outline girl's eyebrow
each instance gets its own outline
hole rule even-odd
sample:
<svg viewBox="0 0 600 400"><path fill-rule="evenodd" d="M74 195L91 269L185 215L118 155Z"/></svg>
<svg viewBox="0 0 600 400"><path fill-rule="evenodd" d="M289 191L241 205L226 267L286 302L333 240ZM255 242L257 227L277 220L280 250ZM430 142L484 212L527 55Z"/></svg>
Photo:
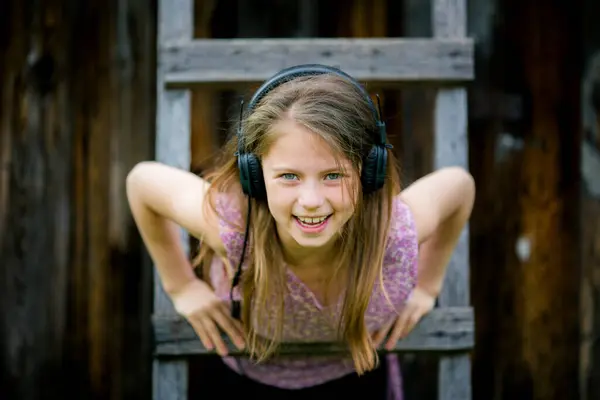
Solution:
<svg viewBox="0 0 600 400"><path fill-rule="evenodd" d="M281 165L283 166L276 166L272 168L271 167L272 171L277 172L287 172L300 173L300 171L290 167L285 166ZM337 166L329 168L320 171L321 174L327 173L338 172L345 170L344 169Z"/></svg>
<svg viewBox="0 0 600 400"><path fill-rule="evenodd" d="M271 169L276 172L285 171L294 171L294 169L290 167L283 165L279 166L276 166L272 168Z"/></svg>

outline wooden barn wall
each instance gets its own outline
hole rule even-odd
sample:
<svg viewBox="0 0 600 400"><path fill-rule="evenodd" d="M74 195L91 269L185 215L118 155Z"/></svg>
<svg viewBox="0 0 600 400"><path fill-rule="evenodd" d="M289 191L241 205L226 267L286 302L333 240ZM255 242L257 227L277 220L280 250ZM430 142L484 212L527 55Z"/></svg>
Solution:
<svg viewBox="0 0 600 400"><path fill-rule="evenodd" d="M581 222L582 226L581 253L583 269L581 283L581 326L582 332L580 381L581 399L588 400L600 398L600 344L598 340L600 336L600 29L597 22L597 17L600 13L600 5L597 1L585 0L584 5L584 71L582 79L582 113L583 133L581 149L582 200L581 207Z"/></svg>
<svg viewBox="0 0 600 400"><path fill-rule="evenodd" d="M476 347L473 359L474 399L578 399L579 334L580 236L594 221L584 220L579 227L580 98L581 60L581 8L578 2L547 1L542 7L534 0L479 1L470 3L470 31L477 39L477 79L470 91L470 164L478 185L478 194L471 225L472 299L476 309Z"/></svg>
<svg viewBox="0 0 600 400"><path fill-rule="evenodd" d="M68 394L80 399L150 398L150 342L151 270L144 260L140 240L130 217L124 193L124 177L135 162L152 157L154 136L155 60L155 3L147 0L78 1L74 0L11 0L0 2L0 261L2 272L0 283L0 398L25 400L63 398Z"/></svg>

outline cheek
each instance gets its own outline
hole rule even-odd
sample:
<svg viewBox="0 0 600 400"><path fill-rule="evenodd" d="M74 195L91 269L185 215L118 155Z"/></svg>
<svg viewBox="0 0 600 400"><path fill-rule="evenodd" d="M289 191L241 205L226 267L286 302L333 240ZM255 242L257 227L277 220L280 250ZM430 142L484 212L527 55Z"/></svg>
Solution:
<svg viewBox="0 0 600 400"><path fill-rule="evenodd" d="M276 185L271 185L266 187L269 210L275 219L287 218L291 212L293 204L293 200L290 195L290 191L279 187Z"/></svg>
<svg viewBox="0 0 600 400"><path fill-rule="evenodd" d="M345 214L352 214L354 210L354 196L351 190L343 189L337 189L337 190L330 192L329 200L333 208L338 212Z"/></svg>

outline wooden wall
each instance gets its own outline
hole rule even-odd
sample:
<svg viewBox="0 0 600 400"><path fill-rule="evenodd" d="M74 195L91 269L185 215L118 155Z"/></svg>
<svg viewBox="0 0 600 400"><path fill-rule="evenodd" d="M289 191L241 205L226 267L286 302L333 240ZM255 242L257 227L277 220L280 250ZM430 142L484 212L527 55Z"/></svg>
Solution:
<svg viewBox="0 0 600 400"><path fill-rule="evenodd" d="M600 172L600 31L597 20L600 10L600 4L592 0L584 0L584 37L583 41L584 71L582 78L582 107L583 131L581 151L582 198L580 219L581 223L581 258L582 270L580 296L581 300L581 322L582 338L580 356L580 389L584 400L600 398L600 345L598 341L600 334Z"/></svg>
<svg viewBox="0 0 600 400"><path fill-rule="evenodd" d="M151 0L98 1L52 0L44 1L0 1L0 194L0 262L3 276L0 281L1 367L0 398L25 400L59 398L67 393L81 399L149 398L151 270L143 261L141 244L130 217L124 194L124 176L136 161L152 158L154 133L155 5Z"/></svg>
<svg viewBox="0 0 600 400"><path fill-rule="evenodd" d="M472 297L476 310L476 348L473 367L474 394L477 399L578 399L580 248L579 199L580 180L579 173L581 130L580 102L582 10L578 2L545 1L543 8L534 0L504 0L472 3L471 17L480 16L479 20L471 20L472 32L478 36L477 81L472 85L470 126L471 168L478 184L478 195L471 226L472 272ZM585 230L591 221L582 220Z"/></svg>

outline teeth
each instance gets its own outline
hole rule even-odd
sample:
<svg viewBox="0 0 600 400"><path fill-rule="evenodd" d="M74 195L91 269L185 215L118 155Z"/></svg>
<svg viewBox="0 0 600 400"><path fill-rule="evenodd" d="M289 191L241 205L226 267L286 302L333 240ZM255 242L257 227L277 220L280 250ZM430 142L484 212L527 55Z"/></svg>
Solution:
<svg viewBox="0 0 600 400"><path fill-rule="evenodd" d="M301 217L297 217L302 223L309 224L318 224L323 222L327 217L328 216L323 216L325 217L311 218Z"/></svg>

